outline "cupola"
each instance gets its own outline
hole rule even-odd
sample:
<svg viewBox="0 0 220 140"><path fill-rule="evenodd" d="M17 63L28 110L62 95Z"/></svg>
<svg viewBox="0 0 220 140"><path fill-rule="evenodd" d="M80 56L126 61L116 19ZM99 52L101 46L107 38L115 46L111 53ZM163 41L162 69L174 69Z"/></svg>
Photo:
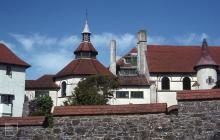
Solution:
<svg viewBox="0 0 220 140"><path fill-rule="evenodd" d="M90 41L91 31L90 33L89 26L87 20L86 21L82 34L82 41L79 46L74 52L75 56L76 59L89 58L91 58L96 59L96 55L98 55L98 53L96 49L95 49Z"/></svg>

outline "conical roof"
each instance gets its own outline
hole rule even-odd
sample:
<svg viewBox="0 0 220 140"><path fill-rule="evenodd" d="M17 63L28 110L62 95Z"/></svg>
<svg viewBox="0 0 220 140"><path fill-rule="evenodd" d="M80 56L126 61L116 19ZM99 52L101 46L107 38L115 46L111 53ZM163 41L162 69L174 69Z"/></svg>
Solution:
<svg viewBox="0 0 220 140"><path fill-rule="evenodd" d="M213 66L218 67L218 65L212 58L209 52L207 40L206 42L206 39L204 39L202 45L201 55L199 60L195 66L194 68L197 68L201 66Z"/></svg>

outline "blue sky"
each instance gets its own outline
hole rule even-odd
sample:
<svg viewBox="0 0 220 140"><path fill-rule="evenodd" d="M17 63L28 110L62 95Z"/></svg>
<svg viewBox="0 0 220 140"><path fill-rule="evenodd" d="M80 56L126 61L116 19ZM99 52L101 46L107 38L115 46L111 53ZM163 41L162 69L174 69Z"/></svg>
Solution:
<svg viewBox="0 0 220 140"><path fill-rule="evenodd" d="M73 53L74 49L78 46L81 40L81 34L85 21L85 11L88 10L88 17L90 29L93 34L92 39L93 44L99 52L98 58L104 65L108 66L109 62L109 41L116 38L117 44L117 55L121 56L127 52L136 45L136 33L141 29L146 29L148 33L148 44L155 44L191 45L200 45L203 37L207 38L210 45L220 45L220 7L220 0L104 0L48 0L0 0L0 41L7 45L19 56L33 66L27 70L27 79L35 79L44 74L54 74L60 70L74 58Z"/></svg>

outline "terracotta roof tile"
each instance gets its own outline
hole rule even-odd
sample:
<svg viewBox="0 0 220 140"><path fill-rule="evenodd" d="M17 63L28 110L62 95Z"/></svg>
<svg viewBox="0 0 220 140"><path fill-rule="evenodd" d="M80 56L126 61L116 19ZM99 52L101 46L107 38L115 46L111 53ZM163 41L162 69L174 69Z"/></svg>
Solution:
<svg viewBox="0 0 220 140"><path fill-rule="evenodd" d="M25 88L26 90L41 89L52 89L56 90L60 88L54 81L53 79L54 75L43 75L43 76L36 80L26 80L25 83Z"/></svg>
<svg viewBox="0 0 220 140"><path fill-rule="evenodd" d="M0 63L4 64L8 64L22 66L27 68L31 66L30 65L21 59L7 47L3 44L1 42L0 44Z"/></svg>
<svg viewBox="0 0 220 140"><path fill-rule="evenodd" d="M165 113L167 108L167 104L165 103L156 103L154 104L141 104L123 105L102 105L78 106L56 106L54 109L53 115L56 116L72 116L89 115L97 115L124 114L138 114L157 113Z"/></svg>
<svg viewBox="0 0 220 140"><path fill-rule="evenodd" d="M0 126L11 125L26 126L43 126L45 122L46 121L44 116L32 116L30 117L0 117Z"/></svg>
<svg viewBox="0 0 220 140"><path fill-rule="evenodd" d="M149 86L150 84L147 80L145 76L143 75L138 75L136 76L119 76L118 79L121 86Z"/></svg>
<svg viewBox="0 0 220 140"><path fill-rule="evenodd" d="M97 54L98 54L97 50L94 48L91 42L82 42L79 46L74 52L75 55L77 52L87 51L85 52L93 52Z"/></svg>
<svg viewBox="0 0 220 140"><path fill-rule="evenodd" d="M55 75L56 78L61 77L73 75L93 75L97 74L108 75L112 75L112 73L103 65L97 60L95 59L76 59L71 62Z"/></svg>
<svg viewBox="0 0 220 140"><path fill-rule="evenodd" d="M220 89L211 89L207 90L199 90L185 91L181 91L177 92L177 100L205 100L216 99L220 99Z"/></svg>
<svg viewBox="0 0 220 140"><path fill-rule="evenodd" d="M201 52L201 47L197 46L181 46L161 45L148 45L147 56L148 63L149 67L149 70L152 74L153 72L166 73L172 72L181 73L187 72L191 73L195 72L194 70L194 66L196 65L200 58ZM219 58L220 51L220 47L214 46L210 46L208 47L209 49L210 55L217 64L220 65L220 56ZM123 65L123 62L120 58L117 64L119 65ZM132 52L138 51L135 47L133 50L132 48Z"/></svg>

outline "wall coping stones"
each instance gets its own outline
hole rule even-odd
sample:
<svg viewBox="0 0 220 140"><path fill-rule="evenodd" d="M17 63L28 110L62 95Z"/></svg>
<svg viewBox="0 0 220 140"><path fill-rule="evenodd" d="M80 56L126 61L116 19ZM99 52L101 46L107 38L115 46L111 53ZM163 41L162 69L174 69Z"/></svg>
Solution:
<svg viewBox="0 0 220 140"><path fill-rule="evenodd" d="M179 101L183 101L198 100L215 100L220 99L220 89L211 89L207 90L194 90L188 91L186 90L177 92L177 100Z"/></svg>
<svg viewBox="0 0 220 140"><path fill-rule="evenodd" d="M11 125L26 126L42 126L44 125L46 121L46 117L44 116L31 116L27 117L0 117L0 126Z"/></svg>
<svg viewBox="0 0 220 140"><path fill-rule="evenodd" d="M153 104L138 104L120 105L94 105L70 106L56 106L54 109L53 115L56 116L73 116L92 115L109 115L136 114L147 114L152 113L150 114L159 113L166 113L167 109L167 104L165 103L155 103Z"/></svg>

